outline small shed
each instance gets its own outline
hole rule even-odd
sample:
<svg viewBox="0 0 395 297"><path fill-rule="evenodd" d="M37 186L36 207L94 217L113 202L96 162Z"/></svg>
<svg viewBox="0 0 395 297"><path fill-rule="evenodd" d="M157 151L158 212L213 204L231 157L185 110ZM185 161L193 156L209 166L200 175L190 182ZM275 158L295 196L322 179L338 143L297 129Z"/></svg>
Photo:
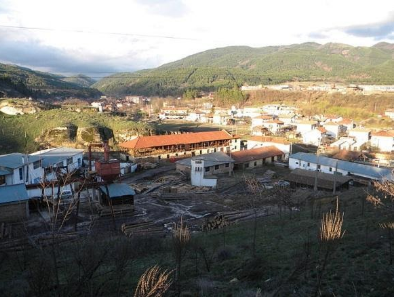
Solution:
<svg viewBox="0 0 395 297"><path fill-rule="evenodd" d="M0 186L0 222L11 221L23 220L28 218L29 216L28 196L25 184L18 184L15 185Z"/></svg>
<svg viewBox="0 0 395 297"><path fill-rule="evenodd" d="M185 173L191 176L191 164L192 160L204 160L204 174L209 175L220 173L231 173L233 170L233 166L234 160L223 152L215 152L213 153L205 154L184 159L176 161L176 169Z"/></svg>
<svg viewBox="0 0 395 297"><path fill-rule="evenodd" d="M353 178L349 176L345 176L338 174L331 174L315 171L299 169L295 169L284 179L290 182L292 187L305 186L314 187L316 177L317 179L317 189L333 190L334 183L337 191L341 189L348 189L349 183Z"/></svg>
<svg viewBox="0 0 395 297"><path fill-rule="evenodd" d="M120 183L111 183L113 184L109 184L101 186L100 187L101 199L103 204L108 205L112 204L113 205L127 204L132 205L134 204L134 195L136 194L133 188L126 184Z"/></svg>

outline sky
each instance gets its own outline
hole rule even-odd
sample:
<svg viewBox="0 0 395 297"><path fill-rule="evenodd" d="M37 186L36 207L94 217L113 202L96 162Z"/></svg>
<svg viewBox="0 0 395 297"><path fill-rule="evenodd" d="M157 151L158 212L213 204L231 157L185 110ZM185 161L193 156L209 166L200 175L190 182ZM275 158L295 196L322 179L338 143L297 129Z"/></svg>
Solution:
<svg viewBox="0 0 395 297"><path fill-rule="evenodd" d="M38 70L67 75L82 73L98 79L116 72L128 72L156 67L208 49L237 45L259 47L311 42L323 44L330 42L343 43L355 46L371 46L379 42L394 42L394 6L392 0L298 0L279 0L275 1L253 0L97 0L0 0L0 62L19 65Z"/></svg>

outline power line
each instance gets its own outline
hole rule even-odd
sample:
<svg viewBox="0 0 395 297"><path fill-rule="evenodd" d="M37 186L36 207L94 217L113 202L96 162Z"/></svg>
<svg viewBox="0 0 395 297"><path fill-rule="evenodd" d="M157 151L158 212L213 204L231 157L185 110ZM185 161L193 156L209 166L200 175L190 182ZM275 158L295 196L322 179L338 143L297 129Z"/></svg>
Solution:
<svg viewBox="0 0 395 297"><path fill-rule="evenodd" d="M202 41L202 40L194 38L184 37L173 36L159 35L154 35L134 33L109 32L97 31L81 30L63 29L55 28L35 27L19 26L5 25L1 25L0 23L0 28L8 28L24 30L31 30L44 31L59 32L57 31L74 33L91 34L109 35L128 36L132 36L148 38L157 38L168 39L181 40L198 41Z"/></svg>

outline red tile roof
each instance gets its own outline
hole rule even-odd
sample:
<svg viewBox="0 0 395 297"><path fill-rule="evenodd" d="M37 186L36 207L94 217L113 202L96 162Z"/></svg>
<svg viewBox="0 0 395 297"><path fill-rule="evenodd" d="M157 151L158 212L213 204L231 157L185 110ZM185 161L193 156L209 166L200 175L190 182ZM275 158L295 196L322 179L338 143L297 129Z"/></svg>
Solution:
<svg viewBox="0 0 395 297"><path fill-rule="evenodd" d="M284 153L280 150L274 146L270 146L266 147L263 147L254 149L246 150L239 151L231 153L231 158L235 160L235 163L240 163L252 161L271 157L284 155Z"/></svg>
<svg viewBox="0 0 395 297"><path fill-rule="evenodd" d="M185 134L162 135L154 136L141 136L129 141L120 144L121 147L129 149L138 149L164 146L184 144L192 144L196 143L212 141L221 140L229 140L235 138L225 131L213 131L211 132L185 133Z"/></svg>
<svg viewBox="0 0 395 297"><path fill-rule="evenodd" d="M259 136L254 136L248 139L249 141L264 142L270 142L282 144L287 144L287 145L291 144L284 138L277 137Z"/></svg>
<svg viewBox="0 0 395 297"><path fill-rule="evenodd" d="M259 119L268 120L273 119L273 116L267 115L261 115L253 118L255 119Z"/></svg>
<svg viewBox="0 0 395 297"><path fill-rule="evenodd" d="M371 136L386 137L394 137L394 130L391 130L387 131L383 130L381 131L373 132L372 131Z"/></svg>
<svg viewBox="0 0 395 297"><path fill-rule="evenodd" d="M324 128L326 127L319 127L316 129L322 133L326 133L328 131Z"/></svg>

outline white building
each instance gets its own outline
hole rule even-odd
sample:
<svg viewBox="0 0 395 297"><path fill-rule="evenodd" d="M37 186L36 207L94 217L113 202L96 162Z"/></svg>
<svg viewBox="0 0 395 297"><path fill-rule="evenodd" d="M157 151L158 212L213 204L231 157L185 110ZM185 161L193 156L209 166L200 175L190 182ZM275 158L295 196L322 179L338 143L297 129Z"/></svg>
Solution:
<svg viewBox="0 0 395 297"><path fill-rule="evenodd" d="M308 153L297 153L289 156L289 168L292 170L297 168L306 170L317 171L332 174L340 174L346 176L354 176L360 178L365 178L375 180L393 180L393 175L390 169L379 167L375 167L368 165L361 164L353 162L344 161L326 157Z"/></svg>
<svg viewBox="0 0 395 297"><path fill-rule="evenodd" d="M290 153L291 147L291 143L286 140L285 138L277 137L258 136L254 136L247 140L247 150L255 149L257 148L274 146L285 154L284 159L288 159Z"/></svg>
<svg viewBox="0 0 395 297"><path fill-rule="evenodd" d="M296 131L303 134L305 132L311 131L318 126L316 121L300 121L296 123L297 129Z"/></svg>
<svg viewBox="0 0 395 297"><path fill-rule="evenodd" d="M264 122L271 121L273 120L273 116L271 115L265 114L267 115L262 115L252 118L251 125L251 130L254 127L262 127Z"/></svg>
<svg viewBox="0 0 395 297"><path fill-rule="evenodd" d="M191 184L195 186L204 186L209 187L216 188L217 184L217 178L213 176L207 177L205 177L205 171L204 160L202 159L191 159Z"/></svg>
<svg viewBox="0 0 395 297"><path fill-rule="evenodd" d="M330 147L335 148L340 150L359 151L360 151L362 146L365 142L357 142L356 138L352 137L341 137L340 139L330 145Z"/></svg>
<svg viewBox="0 0 395 297"><path fill-rule="evenodd" d="M0 155L0 186L5 185L28 184L26 185L39 183L44 175L44 171L41 165L41 161L39 157L35 156L18 153L14 153L6 155Z"/></svg>
<svg viewBox="0 0 395 297"><path fill-rule="evenodd" d="M282 126L283 128L284 124L282 121L278 120L271 120L269 121L263 122L262 126L268 129L271 133L275 134L278 133Z"/></svg>
<svg viewBox="0 0 395 297"><path fill-rule="evenodd" d="M370 138L371 130L362 128L356 128L351 130L350 130L348 134L350 137L354 137L359 143L364 143L368 142Z"/></svg>
<svg viewBox="0 0 395 297"><path fill-rule="evenodd" d="M394 130L390 130L392 131L384 131L372 132L371 135L371 141L370 139L371 146L377 147L380 151L385 152L393 152L394 150Z"/></svg>
<svg viewBox="0 0 395 297"><path fill-rule="evenodd" d="M323 127L327 130L327 134L330 136L334 137L336 140L339 136L340 132L342 132L341 127L341 125L337 123L333 122L327 122L323 124Z"/></svg>
<svg viewBox="0 0 395 297"><path fill-rule="evenodd" d="M326 136L326 130L324 129L319 129L315 128L317 129L312 130L302 133L302 140L304 144L310 144L318 146L321 145L323 140Z"/></svg>
<svg viewBox="0 0 395 297"><path fill-rule="evenodd" d="M394 119L394 109L390 109L385 111L385 116L390 117L388 118Z"/></svg>

